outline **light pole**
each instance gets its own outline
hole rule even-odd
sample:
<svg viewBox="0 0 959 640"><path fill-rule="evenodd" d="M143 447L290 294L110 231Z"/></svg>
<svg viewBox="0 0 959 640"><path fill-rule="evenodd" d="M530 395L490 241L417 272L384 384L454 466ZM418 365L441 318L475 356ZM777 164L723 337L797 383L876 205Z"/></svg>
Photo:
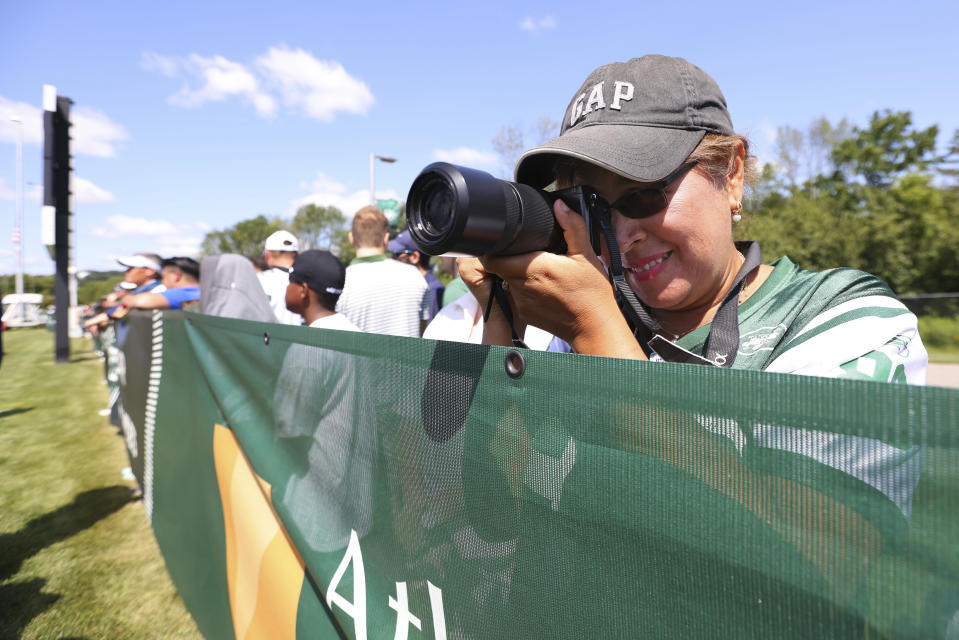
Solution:
<svg viewBox="0 0 959 640"><path fill-rule="evenodd" d="M375 160L379 159L381 161L388 163L392 163L396 162L396 158L381 156L371 152L370 155L370 167L369 171L370 179L370 203L372 206L376 206L376 200L374 190L374 166Z"/></svg>
<svg viewBox="0 0 959 640"><path fill-rule="evenodd" d="M18 125L18 134L16 148L16 156L17 160L16 169L17 173L16 182L16 218L14 236L17 246L16 292L18 296L18 300L22 302L23 288L23 221L22 217L23 199L23 175L22 158L23 124L21 119L17 116L13 116L9 119Z"/></svg>

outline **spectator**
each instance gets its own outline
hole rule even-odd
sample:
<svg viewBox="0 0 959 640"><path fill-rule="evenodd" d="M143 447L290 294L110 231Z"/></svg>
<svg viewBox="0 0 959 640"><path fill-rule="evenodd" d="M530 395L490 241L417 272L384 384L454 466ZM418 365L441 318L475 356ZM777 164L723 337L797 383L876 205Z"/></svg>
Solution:
<svg viewBox="0 0 959 640"><path fill-rule="evenodd" d="M151 291L158 293L163 290L163 285L159 278L162 259L158 255L150 253L138 253L131 256L117 258L117 262L126 268L123 281L135 284L136 288L130 293L141 293Z"/></svg>
<svg viewBox="0 0 959 640"><path fill-rule="evenodd" d="M339 298L342 293L346 275L346 268L338 258L328 251L312 249L299 254L296 258L289 274L289 282L285 297L285 302L288 310L302 316L310 327L316 327L357 331L361 330L342 314L335 311Z"/></svg>
<svg viewBox="0 0 959 640"><path fill-rule="evenodd" d="M201 289L200 312L211 315L244 319L262 322L276 322L276 318L265 294L258 282L254 268L250 260L237 254L222 254L203 257L200 269L200 283Z"/></svg>
<svg viewBox="0 0 959 640"><path fill-rule="evenodd" d="M273 233L266 240L264 246L264 257L268 268L257 274L258 279L266 294L278 322L293 325L300 325L304 322L302 317L289 311L286 307L285 300L286 289L289 282L289 271L299 250L297 238L288 231L281 230Z"/></svg>
<svg viewBox="0 0 959 640"><path fill-rule="evenodd" d="M482 342L484 321L483 310L472 293L467 291L459 298L444 306L430 322L423 334L423 338L429 339L478 344ZM523 340L530 349L543 351L548 349L553 339L552 335L532 325L527 325Z"/></svg>
<svg viewBox="0 0 959 640"><path fill-rule="evenodd" d="M404 231L388 243L388 249L396 260L416 267L427 283L430 291L429 302L429 321L433 319L443 305L444 286L434 274L429 261L430 256L421 252L411 237L409 231Z"/></svg>
<svg viewBox="0 0 959 640"><path fill-rule="evenodd" d="M190 257L175 257L164 260L161 264L161 281L165 287L164 291L157 293L153 291L125 296L122 306L124 311L131 308L150 309L181 309L198 301L200 296L199 277L199 264Z"/></svg>
<svg viewBox="0 0 959 640"><path fill-rule="evenodd" d="M370 401L373 396L368 376L370 365L362 358L335 350L294 343L288 348L274 389L273 406L277 443L293 475L282 489L277 489L290 516L290 526L312 550L328 552L346 547L353 531L361 538L371 529L373 508L373 474L376 446L376 418ZM287 308L304 316L310 327L359 331L345 316L334 311L346 278L346 267L328 251L307 250L297 256L290 272L286 296Z"/></svg>
<svg viewBox="0 0 959 640"><path fill-rule="evenodd" d="M263 255L259 255L250 259L256 273L260 273L270 268L266 260L266 259Z"/></svg>
<svg viewBox="0 0 959 640"><path fill-rule="evenodd" d="M429 311L429 286L416 268L391 259L386 252L389 238L389 223L380 210L372 206L365 206L354 215L348 240L356 247L356 257L346 269L346 282L337 309L363 331L399 336L420 337Z"/></svg>
<svg viewBox="0 0 959 640"><path fill-rule="evenodd" d="M440 256L440 268L444 272L454 276L452 280L446 285L443 294L442 306L446 306L458 299L464 294L468 292L468 289L459 273L456 257L450 257Z"/></svg>

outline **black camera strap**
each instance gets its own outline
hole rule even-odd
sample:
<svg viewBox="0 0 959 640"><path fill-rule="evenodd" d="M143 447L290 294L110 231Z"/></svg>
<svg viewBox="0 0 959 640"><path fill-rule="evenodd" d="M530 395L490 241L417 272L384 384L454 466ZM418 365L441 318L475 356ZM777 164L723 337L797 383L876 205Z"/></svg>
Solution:
<svg viewBox="0 0 959 640"><path fill-rule="evenodd" d="M626 281L623 270L621 257L607 210L594 216L606 239L610 259L609 274L620 309L640 343L644 342L667 361L730 367L735 360L739 342L738 299L747 275L761 263L761 252L758 242L749 242L743 247L745 260L713 319L706 343L706 358L693 353L657 334L663 329L660 323L653 318L651 312L637 297Z"/></svg>
<svg viewBox="0 0 959 640"><path fill-rule="evenodd" d="M526 344L518 335L514 326L514 320L511 307L505 290L503 287L503 280L497 275L490 273L492 293L489 298L484 314L484 324L488 321L491 313L494 297L509 325L512 338L512 344L519 348L529 348Z"/></svg>

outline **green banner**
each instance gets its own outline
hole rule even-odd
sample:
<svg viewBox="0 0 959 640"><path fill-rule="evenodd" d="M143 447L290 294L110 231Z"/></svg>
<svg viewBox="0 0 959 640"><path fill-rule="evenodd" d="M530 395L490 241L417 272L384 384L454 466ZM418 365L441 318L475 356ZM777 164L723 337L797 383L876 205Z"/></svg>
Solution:
<svg viewBox="0 0 959 640"><path fill-rule="evenodd" d="M959 632L959 391L538 352L515 354L504 348L257 323L179 311L131 318L120 390L134 470L144 490L144 501L171 575L205 637L500 638L508 637L947 638Z"/></svg>

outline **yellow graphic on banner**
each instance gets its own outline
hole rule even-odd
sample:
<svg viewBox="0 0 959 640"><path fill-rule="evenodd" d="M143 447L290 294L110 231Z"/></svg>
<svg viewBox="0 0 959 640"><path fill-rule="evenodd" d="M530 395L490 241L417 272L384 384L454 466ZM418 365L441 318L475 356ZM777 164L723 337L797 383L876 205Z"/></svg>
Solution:
<svg viewBox="0 0 959 640"><path fill-rule="evenodd" d="M289 539L272 507L269 484L257 475L242 452L233 431L217 423L214 428L214 459L224 518L227 575L231 610L236 638L242 640L296 638L297 607L304 578L304 562Z"/></svg>

